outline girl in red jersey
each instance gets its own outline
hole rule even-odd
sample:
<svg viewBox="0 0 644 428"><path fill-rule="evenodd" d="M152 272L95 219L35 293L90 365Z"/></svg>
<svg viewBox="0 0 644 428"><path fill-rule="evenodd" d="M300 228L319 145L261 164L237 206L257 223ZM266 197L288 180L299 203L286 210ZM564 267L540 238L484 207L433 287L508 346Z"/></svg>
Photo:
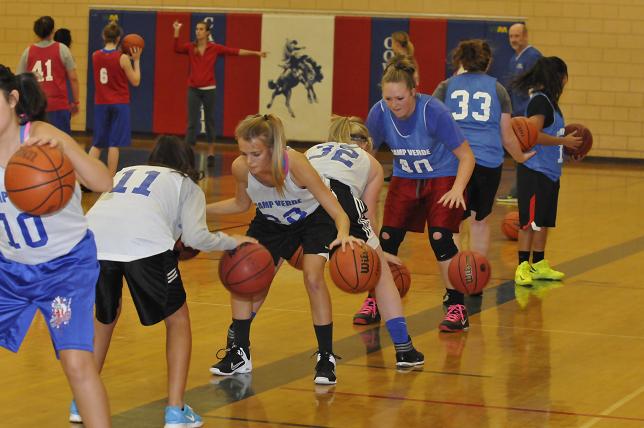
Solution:
<svg viewBox="0 0 644 428"><path fill-rule="evenodd" d="M266 52L248 50L223 46L210 41L211 29L211 23L202 20L196 24L195 35L195 42L179 43L179 35L182 23L175 21L173 25L174 31L174 52L188 55L190 67L188 82L187 104L188 112L188 124L186 134L186 141L193 146L200 131L201 108L203 105L207 140L209 144L208 153L208 165L214 164L214 148L213 144L215 137L215 112L214 114L216 84L214 70L218 55L232 55L247 56L254 55L266 58Z"/></svg>
<svg viewBox="0 0 644 428"><path fill-rule="evenodd" d="M103 39L106 45L92 54L92 62L95 87L94 132L92 146L88 154L95 158L99 158L102 148L108 148L107 166L113 176L116 172L119 158L119 148L131 145L130 96L128 83L134 86L139 86L141 78L140 67L140 57L143 50L134 46L130 50L130 56L124 54L117 48L122 35L122 30L116 23L112 22L103 28Z"/></svg>

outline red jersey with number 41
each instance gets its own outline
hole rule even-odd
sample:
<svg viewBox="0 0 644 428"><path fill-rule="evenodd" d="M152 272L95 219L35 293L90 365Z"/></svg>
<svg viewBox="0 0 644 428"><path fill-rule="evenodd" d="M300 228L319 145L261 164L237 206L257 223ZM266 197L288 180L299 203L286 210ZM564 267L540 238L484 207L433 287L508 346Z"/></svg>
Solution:
<svg viewBox="0 0 644 428"><path fill-rule="evenodd" d="M42 47L34 45L30 46L27 59L27 70L31 71L36 77L47 98L47 111L69 110L70 106L67 94L67 87L66 82L67 76L67 72L60 53L60 44L55 42L46 47Z"/></svg>
<svg viewBox="0 0 644 428"><path fill-rule="evenodd" d="M120 50L108 50L102 49L95 51L92 55L93 72L95 88L95 104L126 104L130 102L129 84L128 79L123 69L120 64L120 58L122 54Z"/></svg>

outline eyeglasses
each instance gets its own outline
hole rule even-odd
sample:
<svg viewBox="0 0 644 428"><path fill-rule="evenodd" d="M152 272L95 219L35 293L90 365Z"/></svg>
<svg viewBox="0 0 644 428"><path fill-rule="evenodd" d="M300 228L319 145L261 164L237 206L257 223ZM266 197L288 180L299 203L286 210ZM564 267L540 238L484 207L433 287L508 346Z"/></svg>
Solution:
<svg viewBox="0 0 644 428"><path fill-rule="evenodd" d="M363 143L368 141L368 137L365 136L361 134L350 134L350 137L352 141L359 142L363 142Z"/></svg>

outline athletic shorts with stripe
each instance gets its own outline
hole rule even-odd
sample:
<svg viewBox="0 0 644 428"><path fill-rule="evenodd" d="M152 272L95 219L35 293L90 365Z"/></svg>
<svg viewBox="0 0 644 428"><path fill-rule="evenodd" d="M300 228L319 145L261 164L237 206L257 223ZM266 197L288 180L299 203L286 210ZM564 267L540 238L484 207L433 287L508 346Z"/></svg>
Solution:
<svg viewBox="0 0 644 428"><path fill-rule="evenodd" d="M541 227L555 227L560 184L559 180L555 181L551 180L544 174L520 164L517 167L518 202L521 228L525 230L530 227L534 230L540 230Z"/></svg>
<svg viewBox="0 0 644 428"><path fill-rule="evenodd" d="M384 210L383 227L389 227L422 233L425 229L425 224L429 227L439 227L447 229L454 233L458 233L464 213L463 207L450 208L438 203L439 199L452 188L456 177L449 176L426 179L413 179L393 177L390 183L386 198Z"/></svg>
<svg viewBox="0 0 644 428"><path fill-rule="evenodd" d="M181 308L186 300L186 295L178 266L178 257L171 249L162 253L148 257L128 262L108 261L104 260L100 261L101 270L96 288L96 319L104 324L110 324L116 319L117 311L122 296L123 278L125 278L137 311L141 324L147 326L155 324L163 320Z"/></svg>
<svg viewBox="0 0 644 428"><path fill-rule="evenodd" d="M361 199L354 197L349 186L332 178L330 181L330 188L350 220L350 235L363 240L368 245L375 249L380 245L378 237L374 233L369 220L366 216L368 209L366 205Z"/></svg>

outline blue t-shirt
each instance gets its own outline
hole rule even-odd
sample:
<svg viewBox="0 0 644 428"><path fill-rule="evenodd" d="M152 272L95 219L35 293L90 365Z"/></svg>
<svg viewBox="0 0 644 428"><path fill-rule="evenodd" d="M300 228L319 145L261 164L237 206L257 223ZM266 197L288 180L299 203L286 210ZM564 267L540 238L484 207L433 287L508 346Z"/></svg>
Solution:
<svg viewBox="0 0 644 428"><path fill-rule="evenodd" d="M445 94L445 104L463 132L476 158L476 163L489 168L495 168L503 163L504 152L501 139L500 124L502 112L501 103L497 94L497 79L482 73L464 73L447 79L447 88Z"/></svg>
<svg viewBox="0 0 644 428"><path fill-rule="evenodd" d="M531 169L542 173L553 181L558 181L562 173L563 155L563 145L542 145L536 144L533 149L537 153L523 164ZM538 97L545 97L553 112L553 120L551 124L543 128L542 132L555 137L560 137L565 134L564 119L561 113L554 107L552 103L544 93L540 92L536 92L531 95L528 110L531 103Z"/></svg>
<svg viewBox="0 0 644 428"><path fill-rule="evenodd" d="M508 72L504 85L510 94L513 109L512 110L512 116L523 116L526 110L527 105L530 99L529 95L511 87L512 81L518 76L524 73L533 67L537 60L542 57L541 52L532 46L527 46L523 51L518 54L515 53L511 58L508 65Z"/></svg>
<svg viewBox="0 0 644 428"><path fill-rule="evenodd" d="M408 119L398 119L387 106L384 100L380 100L371 108L366 123L374 143L375 150L384 142L391 150L394 156L394 166L393 175L397 177L417 179L451 176L456 176L458 165L458 160L452 151L456 149L465 141L465 137L452 117L450 112L442 102L431 96L424 94L417 94L415 110Z"/></svg>

